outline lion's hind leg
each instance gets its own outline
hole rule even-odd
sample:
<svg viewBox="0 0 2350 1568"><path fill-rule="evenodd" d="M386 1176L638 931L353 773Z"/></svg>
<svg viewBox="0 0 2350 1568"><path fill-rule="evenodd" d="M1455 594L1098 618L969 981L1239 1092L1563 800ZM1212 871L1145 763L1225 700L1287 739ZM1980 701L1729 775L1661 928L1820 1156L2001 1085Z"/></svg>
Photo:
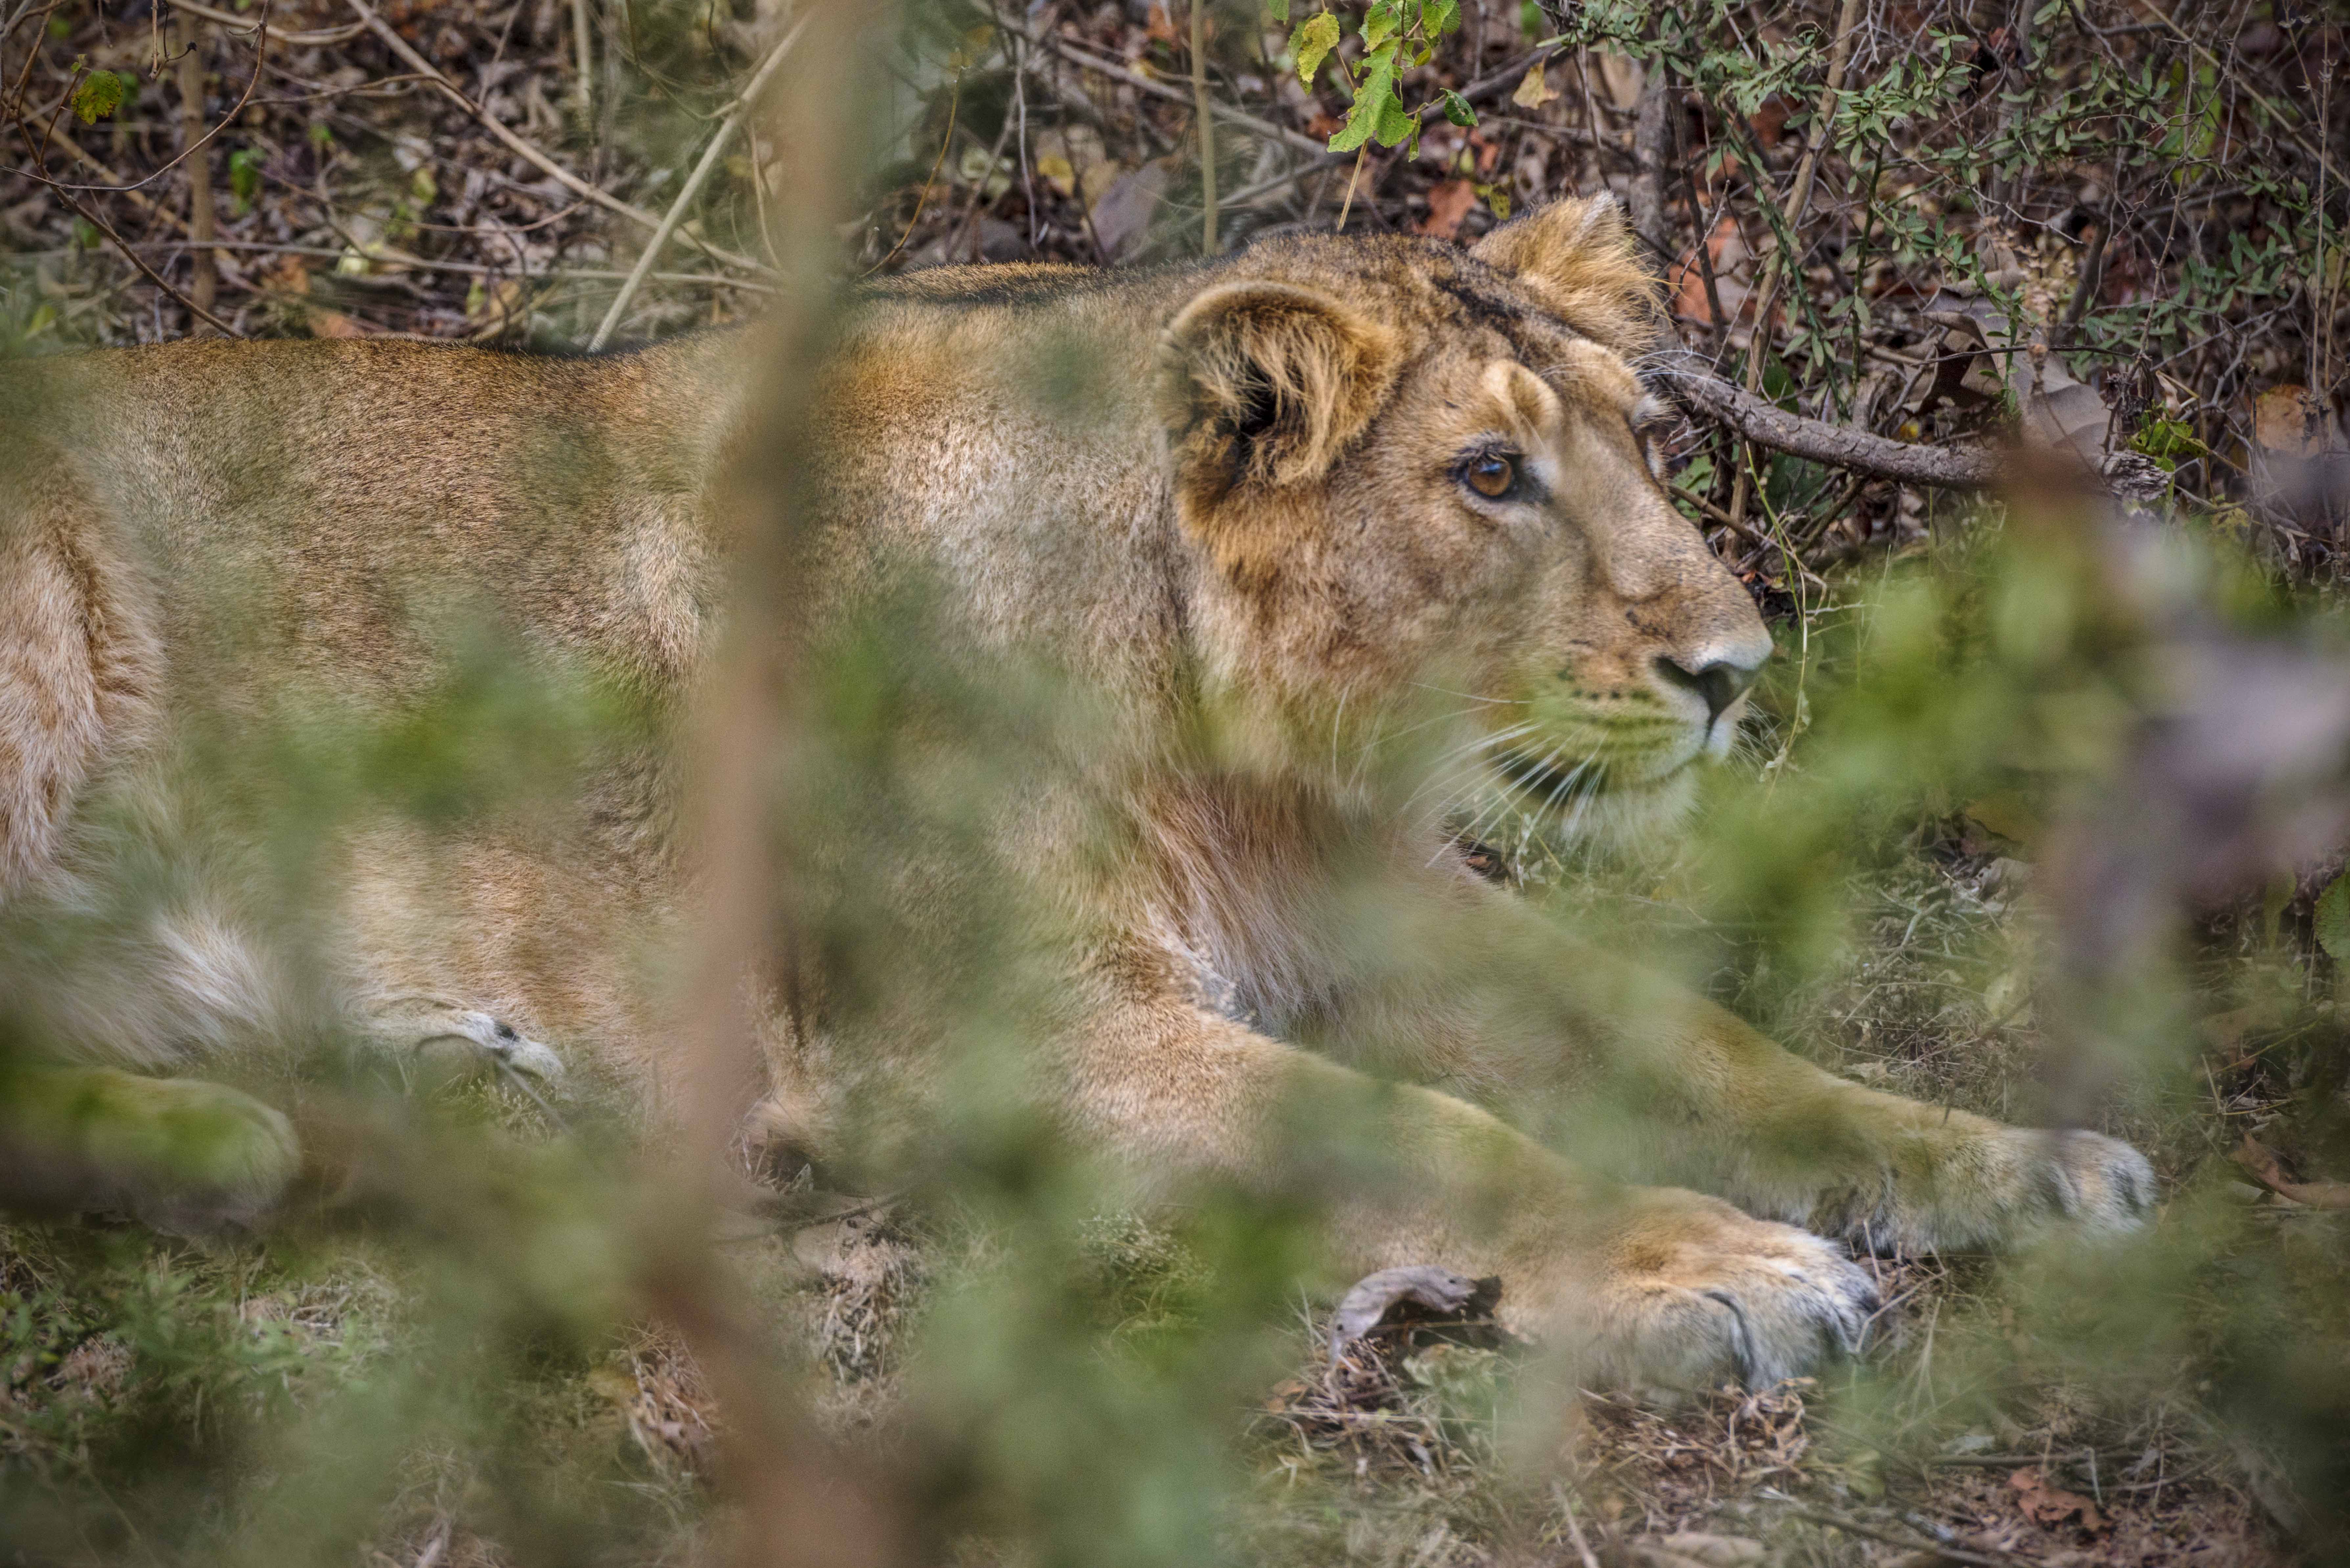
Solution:
<svg viewBox="0 0 2350 1568"><path fill-rule="evenodd" d="M283 1115L234 1088L201 1080L143 1076L107 1068L20 1063L0 1067L0 1207L34 1213L122 1212L169 1231L200 1232L255 1224L275 1208L296 1173L300 1153L292 1126Z"/></svg>

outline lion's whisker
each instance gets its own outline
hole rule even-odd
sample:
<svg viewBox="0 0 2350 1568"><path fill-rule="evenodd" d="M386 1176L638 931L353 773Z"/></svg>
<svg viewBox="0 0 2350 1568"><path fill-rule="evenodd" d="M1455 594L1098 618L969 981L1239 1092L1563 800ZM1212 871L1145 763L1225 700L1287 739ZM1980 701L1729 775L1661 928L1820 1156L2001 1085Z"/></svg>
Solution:
<svg viewBox="0 0 2350 1568"><path fill-rule="evenodd" d="M1482 753L1508 744L1536 730L1539 726L1535 721L1525 721L1500 731L1484 733L1460 743L1430 763L1424 781L1404 803L1407 811L1432 791L1445 787L1461 775L1461 764Z"/></svg>

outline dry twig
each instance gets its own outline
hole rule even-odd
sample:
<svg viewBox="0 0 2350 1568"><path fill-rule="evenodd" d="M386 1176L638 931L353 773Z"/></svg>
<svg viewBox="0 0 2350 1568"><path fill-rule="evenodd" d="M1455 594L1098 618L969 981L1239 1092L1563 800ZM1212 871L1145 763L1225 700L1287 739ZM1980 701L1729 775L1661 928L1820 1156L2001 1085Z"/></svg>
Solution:
<svg viewBox="0 0 2350 1568"><path fill-rule="evenodd" d="M795 22L766 56L735 99L689 177L675 197L588 343L591 351L602 348L659 257L660 254L767 84L807 25L805 16Z"/></svg>

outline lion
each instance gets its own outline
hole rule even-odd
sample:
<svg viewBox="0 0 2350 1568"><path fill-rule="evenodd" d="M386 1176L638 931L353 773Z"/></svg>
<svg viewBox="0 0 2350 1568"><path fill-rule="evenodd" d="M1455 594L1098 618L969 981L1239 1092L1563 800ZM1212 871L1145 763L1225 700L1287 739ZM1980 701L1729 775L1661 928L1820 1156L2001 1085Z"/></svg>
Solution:
<svg viewBox="0 0 2350 1568"><path fill-rule="evenodd" d="M1658 331L1655 288L1611 200L1558 201L1462 247L1421 237L1289 236L1160 270L951 267L860 288L820 367L802 612L841 624L920 568L956 648L1041 655L1091 693L1100 743L1038 753L989 829L1047 893L1060 992L1035 1030L1021 1091L1065 1134L1156 1185L1210 1180L1277 1192L1348 1159L1297 1107L1351 1106L1389 1176L1316 1189L1332 1277L1419 1262L1500 1279L1505 1324L1581 1352L1588 1379L1648 1386L1769 1385L1858 1345L1877 1299L1849 1249L2004 1247L2055 1224L2126 1231L2158 1198L2145 1158L2095 1131L2022 1129L1849 1083L1558 927L1471 865L1461 803L1499 803L1600 840L1671 834L1702 768L1729 749L1772 641L1747 593L1669 502L1654 450L1664 410L1637 372ZM657 1123L681 1070L656 954L686 940L701 879L677 747L721 633L732 533L723 476L760 442L755 334L712 332L602 357L559 358L392 342L187 343L9 366L0 410L0 887L11 947L0 985L21 1050L0 1132L0 1197L196 1224L265 1215L297 1164L294 1127L276 1109L181 1071L332 1027L400 1064L449 1056L619 1096ZM238 867L175 792L209 734L240 744L284 711L405 711L449 674L452 613L533 659L588 670L639 716L621 741L583 762L567 813L526 830L376 822L340 841L333 907L275 920ZM946 1092L935 1037L881 1009L827 1011L822 977L778 1013L746 1126L819 1155ZM937 838L863 876L911 909L972 873ZM141 855L171 893L89 940L63 940ZM1419 724L1440 738L1399 775L1362 758ZM1605 1140L1573 1134L1575 1107L1602 1105L1619 1125ZM1362 940L1366 907L1398 940ZM286 957L290 925L321 961Z"/></svg>

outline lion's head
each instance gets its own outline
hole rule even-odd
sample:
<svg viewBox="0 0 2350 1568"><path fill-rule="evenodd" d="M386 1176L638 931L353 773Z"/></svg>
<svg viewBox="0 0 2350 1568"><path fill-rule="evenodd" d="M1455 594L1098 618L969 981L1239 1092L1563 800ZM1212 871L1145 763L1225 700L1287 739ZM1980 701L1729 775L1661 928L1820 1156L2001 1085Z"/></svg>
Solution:
<svg viewBox="0 0 2350 1568"><path fill-rule="evenodd" d="M1654 288L1612 200L1559 202L1502 227L1467 251L1437 241L1302 239L1263 244L1239 258L1175 315L1161 344L1159 383L1181 524L1212 564L1199 627L1214 687L1249 699L1258 737L1303 766L1340 765L1404 716L1450 701L1458 730L1447 766L1491 796L1586 830L1635 833L1677 820L1691 795L1691 763L1729 748L1749 685L1773 645L1747 594L1669 502L1650 447L1667 410L1644 392L1632 364L1655 334Z"/></svg>

